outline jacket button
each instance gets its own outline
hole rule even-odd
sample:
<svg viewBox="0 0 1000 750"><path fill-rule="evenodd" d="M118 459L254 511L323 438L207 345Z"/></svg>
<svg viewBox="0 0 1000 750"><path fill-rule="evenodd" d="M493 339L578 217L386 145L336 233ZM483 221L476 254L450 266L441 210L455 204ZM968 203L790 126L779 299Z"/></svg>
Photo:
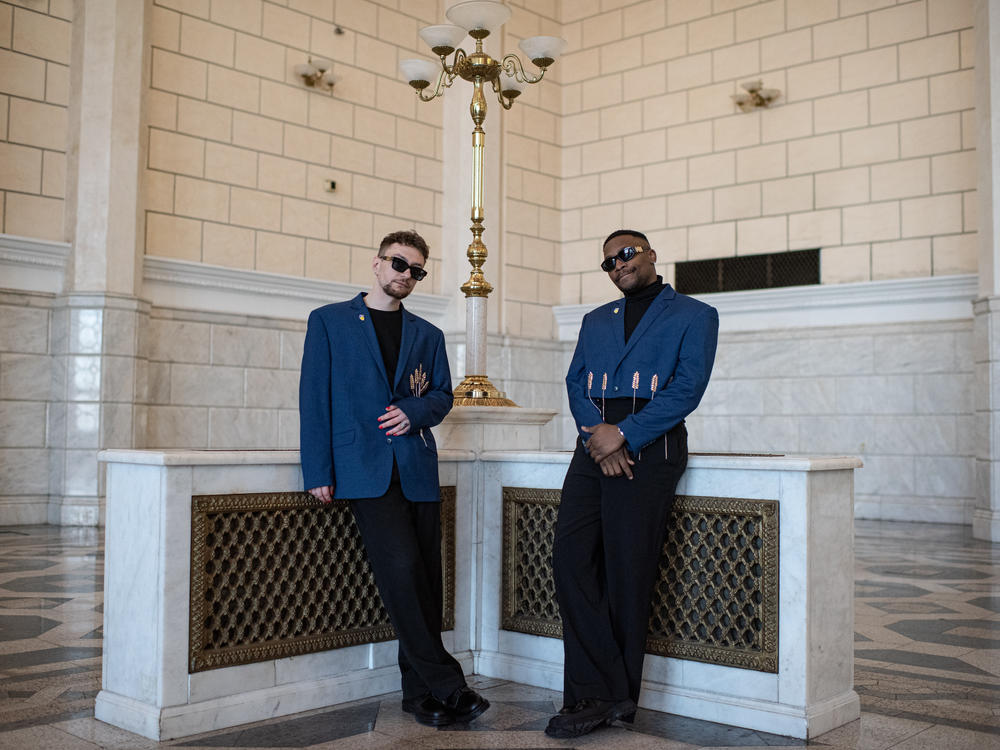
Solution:
<svg viewBox="0 0 1000 750"><path fill-rule="evenodd" d="M614 388L615 391L618 391L620 387L616 386Z"/></svg>
<svg viewBox="0 0 1000 750"><path fill-rule="evenodd" d="M391 438L387 438L386 442L388 443L386 444L391 444L392 440Z"/></svg>

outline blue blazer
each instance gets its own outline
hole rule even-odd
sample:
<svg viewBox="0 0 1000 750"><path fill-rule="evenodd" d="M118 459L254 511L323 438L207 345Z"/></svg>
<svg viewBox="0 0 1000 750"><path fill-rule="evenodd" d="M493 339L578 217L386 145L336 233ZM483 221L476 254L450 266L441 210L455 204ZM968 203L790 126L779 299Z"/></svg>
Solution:
<svg viewBox="0 0 1000 750"><path fill-rule="evenodd" d="M395 456L404 496L411 501L432 502L440 500L436 444L429 428L440 423L452 407L452 386L442 330L403 308L401 345L396 373L386 373L371 317L363 301L364 293L351 300L318 308L310 313L304 347L299 392L301 465L306 489L327 485L333 486L335 499L380 497L388 490ZM379 427L378 418L393 403L408 416L411 426L406 435L389 437ZM410 379L421 371L426 374L427 390L421 395Z"/></svg>
<svg viewBox="0 0 1000 750"><path fill-rule="evenodd" d="M625 344L625 299L620 299L597 308L584 316L575 352L566 379L570 409L580 434L585 441L590 436L579 428L602 422L601 398L638 397L652 400L638 413L628 416L618 424L633 454L677 425L696 408L707 386L714 361L718 334L718 313L713 307L675 291L669 284L665 284Z"/></svg>

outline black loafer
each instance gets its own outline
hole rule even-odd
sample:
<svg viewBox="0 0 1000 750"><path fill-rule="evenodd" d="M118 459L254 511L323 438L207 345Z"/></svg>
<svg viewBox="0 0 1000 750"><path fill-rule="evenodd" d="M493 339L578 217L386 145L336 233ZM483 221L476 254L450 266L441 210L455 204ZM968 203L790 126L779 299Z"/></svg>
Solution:
<svg viewBox="0 0 1000 750"><path fill-rule="evenodd" d="M445 705L451 713L455 722L460 723L467 723L484 713L490 706L488 701L469 687L465 686L456 690L446 701Z"/></svg>
<svg viewBox="0 0 1000 750"><path fill-rule="evenodd" d="M407 713L413 714L416 721L421 724L429 726L445 726L455 723L454 713L432 695L428 694L412 699L406 699L402 701L402 710Z"/></svg>
<svg viewBox="0 0 1000 750"><path fill-rule="evenodd" d="M570 738L582 736L601 726L626 717L634 717L636 706L632 700L617 701L608 701L586 698L571 707L565 707L555 716L551 718L545 730L546 735L556 738Z"/></svg>

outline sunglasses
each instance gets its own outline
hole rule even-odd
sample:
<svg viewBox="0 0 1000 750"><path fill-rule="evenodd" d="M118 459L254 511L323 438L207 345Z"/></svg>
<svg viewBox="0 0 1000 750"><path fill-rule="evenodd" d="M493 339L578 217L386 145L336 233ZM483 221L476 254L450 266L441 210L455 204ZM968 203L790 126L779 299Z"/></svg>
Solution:
<svg viewBox="0 0 1000 750"><path fill-rule="evenodd" d="M379 259L390 260L392 269L398 273L402 273L409 271L413 279L417 281L424 279L427 275L427 271L420 266L408 264L406 260L398 256L379 256Z"/></svg>
<svg viewBox="0 0 1000 750"><path fill-rule="evenodd" d="M627 246L622 248L613 256L605 258L600 267L604 272L610 272L616 267L616 260L626 263L633 259L638 254L647 251L641 247Z"/></svg>

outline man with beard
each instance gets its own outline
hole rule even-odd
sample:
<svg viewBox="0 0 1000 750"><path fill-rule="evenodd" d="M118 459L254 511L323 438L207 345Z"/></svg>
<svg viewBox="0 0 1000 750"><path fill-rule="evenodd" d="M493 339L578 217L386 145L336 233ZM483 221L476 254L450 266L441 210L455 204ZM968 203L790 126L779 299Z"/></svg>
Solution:
<svg viewBox="0 0 1000 750"><path fill-rule="evenodd" d="M490 703L468 687L461 666L445 649L441 641L442 580L440 514L437 452L430 428L440 423L452 406L451 379L442 331L403 308L401 302L426 275L427 244L415 231L398 231L385 236L372 263L374 281L369 291L349 301L327 305L310 313L304 348L300 384L300 449L305 488L325 504L335 499L349 501L383 602L398 636L404 710L424 725L440 726L471 721L485 711Z"/></svg>
<svg viewBox="0 0 1000 750"><path fill-rule="evenodd" d="M633 720L639 696L651 596L676 487L688 461L685 418L698 404L709 381L717 344L718 314L714 308L677 292L655 272L656 255L643 232L619 229L604 240L602 268L624 297L586 314L566 380L570 407L580 435L564 482L554 538L553 573L562 620L565 661L563 709L549 721L545 734L559 738L577 737L618 719Z"/></svg>

